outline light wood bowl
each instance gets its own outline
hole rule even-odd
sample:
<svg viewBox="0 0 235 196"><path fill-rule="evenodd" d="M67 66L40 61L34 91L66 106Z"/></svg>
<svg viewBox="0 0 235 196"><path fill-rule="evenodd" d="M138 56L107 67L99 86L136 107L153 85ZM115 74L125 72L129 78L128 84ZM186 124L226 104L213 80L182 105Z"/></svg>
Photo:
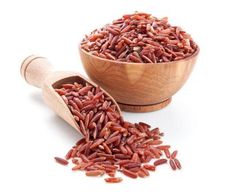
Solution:
<svg viewBox="0 0 235 196"><path fill-rule="evenodd" d="M199 52L199 48L191 56L181 60L165 63L128 63L109 60L92 55L79 47L81 59L87 74L90 78L113 96L118 103L121 109L125 111L136 112L145 112L158 110L166 106L171 102L171 98L184 84L188 78L195 64Z"/></svg>

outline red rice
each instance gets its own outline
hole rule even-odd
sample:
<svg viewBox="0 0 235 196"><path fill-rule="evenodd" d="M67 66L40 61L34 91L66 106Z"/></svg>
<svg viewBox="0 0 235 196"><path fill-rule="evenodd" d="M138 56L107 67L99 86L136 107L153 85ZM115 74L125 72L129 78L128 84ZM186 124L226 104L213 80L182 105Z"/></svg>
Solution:
<svg viewBox="0 0 235 196"><path fill-rule="evenodd" d="M125 15L121 18L114 20L112 24L108 24L101 28L95 30L88 36L83 39L81 43L81 48L91 54L99 57L117 61L139 63L154 63L176 61L192 55L197 50L197 46L189 34L188 34L179 27L169 25L167 17L160 19L149 14L136 12L135 14ZM71 88L69 86L65 88Z"/></svg>
<svg viewBox="0 0 235 196"><path fill-rule="evenodd" d="M155 167L168 162L168 158L171 166L173 170L182 168L180 162L176 159L177 151L170 152L170 145L163 145L161 139L163 135L157 128L151 130L151 126L143 122L137 123L131 123L123 120L122 116L118 112L117 107L103 92L99 87L94 87L88 84L84 85L76 83L72 84L64 84L59 88L54 90L61 96L64 101L68 106L84 138L77 141L75 145L69 150L64 159L55 157L55 160L62 165L67 165L69 159L74 165L72 168L73 171L85 171L87 176L100 176L106 173L110 178L105 179L106 182L115 183L123 180L115 177L118 170L130 178L144 177L149 176L149 171L155 171ZM147 163L151 161L155 161L153 165ZM162 158L164 153L167 159Z"/></svg>
<svg viewBox="0 0 235 196"><path fill-rule="evenodd" d="M154 165L144 164L146 165L143 165L144 168L150 171L155 171L155 169L156 169Z"/></svg>
<svg viewBox="0 0 235 196"><path fill-rule="evenodd" d="M104 171L100 170L92 170L90 171L86 171L86 176L100 176L104 174Z"/></svg>
<svg viewBox="0 0 235 196"><path fill-rule="evenodd" d="M136 173L126 169L123 169L122 172L123 174L131 178L137 178L137 174Z"/></svg>
<svg viewBox="0 0 235 196"><path fill-rule="evenodd" d="M175 158L174 160L175 164L178 169L181 169L181 164L178 159Z"/></svg>
<svg viewBox="0 0 235 196"><path fill-rule="evenodd" d="M167 163L167 159L159 159L155 161L154 164L156 166Z"/></svg>
<svg viewBox="0 0 235 196"><path fill-rule="evenodd" d="M62 158L56 157L54 157L57 163L64 165L68 165L68 161Z"/></svg>
<svg viewBox="0 0 235 196"><path fill-rule="evenodd" d="M176 170L176 165L174 161L175 160L170 159L170 162L169 162L172 169L175 170Z"/></svg>
<svg viewBox="0 0 235 196"><path fill-rule="evenodd" d="M178 151L176 150L174 151L173 151L170 157L172 158L170 159L175 159L177 155Z"/></svg>
<svg viewBox="0 0 235 196"><path fill-rule="evenodd" d="M118 177L113 177L109 178L105 178L105 181L108 183L118 183L122 181L122 178Z"/></svg>

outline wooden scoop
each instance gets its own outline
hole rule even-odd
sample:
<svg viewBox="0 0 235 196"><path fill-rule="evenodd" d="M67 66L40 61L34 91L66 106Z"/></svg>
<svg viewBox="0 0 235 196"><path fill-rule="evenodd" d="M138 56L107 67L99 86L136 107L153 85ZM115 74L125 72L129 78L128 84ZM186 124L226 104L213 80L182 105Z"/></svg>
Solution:
<svg viewBox="0 0 235 196"><path fill-rule="evenodd" d="M61 84L68 83L72 83L76 82L84 85L87 83L97 88L97 85L79 74L79 73L75 72L57 71L53 71L53 67L47 59L39 56L31 55L25 59L22 63L21 68L21 74L24 79L30 84L34 86L38 87L42 89L42 93L43 99L47 105L53 109L57 114L78 131L81 133L78 125L68 107L58 93L53 89L57 88L61 88ZM121 110L115 100L105 91L101 88L106 95L110 97L113 103L116 104L118 112L121 114Z"/></svg>

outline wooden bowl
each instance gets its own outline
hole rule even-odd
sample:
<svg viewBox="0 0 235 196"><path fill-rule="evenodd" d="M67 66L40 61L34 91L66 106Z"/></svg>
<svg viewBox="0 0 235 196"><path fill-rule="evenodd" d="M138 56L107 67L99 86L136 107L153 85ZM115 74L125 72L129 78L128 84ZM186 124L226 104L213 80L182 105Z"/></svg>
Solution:
<svg viewBox="0 0 235 196"><path fill-rule="evenodd" d="M199 52L199 48L191 56L181 60L164 63L131 63L114 61L98 57L91 54L80 48L79 48L81 59L87 74L91 79L113 96L118 103L122 110L133 112L144 112L158 110L169 104L173 95L181 88L188 78L194 66Z"/></svg>

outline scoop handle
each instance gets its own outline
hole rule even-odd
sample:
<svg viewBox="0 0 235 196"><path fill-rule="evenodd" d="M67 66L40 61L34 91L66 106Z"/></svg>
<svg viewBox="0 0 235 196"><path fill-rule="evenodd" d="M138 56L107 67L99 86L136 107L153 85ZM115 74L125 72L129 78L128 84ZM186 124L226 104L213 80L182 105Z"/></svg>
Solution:
<svg viewBox="0 0 235 196"><path fill-rule="evenodd" d="M34 55L30 55L32 56L29 56L22 62L20 71L23 78L30 84L36 87L37 87L41 88L46 77L52 72L53 68L53 67L49 61L44 57Z"/></svg>

